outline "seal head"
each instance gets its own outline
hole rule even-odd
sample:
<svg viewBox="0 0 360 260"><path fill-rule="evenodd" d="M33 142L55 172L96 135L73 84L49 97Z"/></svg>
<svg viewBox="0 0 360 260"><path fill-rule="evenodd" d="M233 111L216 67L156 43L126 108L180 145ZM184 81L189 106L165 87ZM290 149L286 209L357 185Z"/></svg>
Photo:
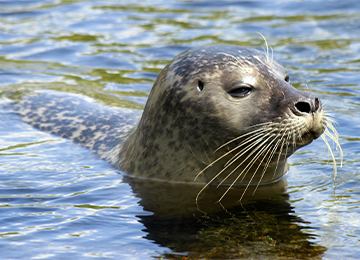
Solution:
<svg viewBox="0 0 360 260"><path fill-rule="evenodd" d="M324 132L326 125L326 119L320 100L312 94L300 91L291 86L287 71L264 52L233 45L212 45L192 49L176 57L159 75L151 91L144 112L137 128L124 142L120 150L117 163L120 168L134 175L170 181L211 183L216 185L225 184L255 184L271 182L283 176L287 170L287 158L298 149L310 143Z"/></svg>

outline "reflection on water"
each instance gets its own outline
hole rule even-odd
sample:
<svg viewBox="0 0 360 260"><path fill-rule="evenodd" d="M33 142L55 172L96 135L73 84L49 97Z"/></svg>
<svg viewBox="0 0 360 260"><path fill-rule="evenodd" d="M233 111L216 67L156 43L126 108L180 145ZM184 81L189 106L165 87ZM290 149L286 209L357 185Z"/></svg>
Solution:
<svg viewBox="0 0 360 260"><path fill-rule="evenodd" d="M217 187L217 185L210 185L204 190L202 190L204 184L200 184L178 183L147 179L125 176L124 179L131 187L136 196L140 199L139 204L147 211L153 212L154 216L165 216L173 218L208 215L210 213L218 212L238 206L243 206L254 203L259 200L269 199L274 199L285 194L287 184L286 179L282 179L276 182L265 185L252 185L248 187L245 185L235 185L230 190L228 185ZM226 196L222 197L226 192Z"/></svg>
<svg viewBox="0 0 360 260"><path fill-rule="evenodd" d="M98 103L135 109L142 109L152 85L161 69L175 56L188 48L211 43L229 43L261 49L264 44L263 40L256 32L262 33L272 47L275 59L287 69L293 84L296 88L316 93L339 124L337 128L344 153L344 168L340 169L335 183L328 153L320 140L300 150L290 158L290 169L285 184L278 185L272 197L266 198L260 192L255 194L260 200L254 203L227 205L227 210L216 211L220 204L203 202L208 215L200 214L193 200L187 200L196 193L196 187L178 187L140 182L135 184L133 180L122 181L122 175L86 150L69 142L36 130L23 123L8 110L1 110L0 117L0 239L1 257L5 259L86 259L95 257L104 259L199 258L310 258L315 257L328 259L355 258L359 257L360 225L359 217L360 199L360 141L360 84L360 1L315 0L303 1L143 1L138 3L127 1L102 1L35 0L31 1L0 1L0 83L1 103L9 93L48 89L82 94L94 98ZM215 191L208 194L217 196Z"/></svg>
<svg viewBox="0 0 360 260"><path fill-rule="evenodd" d="M147 233L146 238L162 246L170 248L173 252L161 254L166 259L181 259L185 255L190 259L230 259L234 258L259 259L272 259L276 258L289 259L321 256L328 249L313 242L314 235L302 229L313 229L305 221L296 215L288 200L288 195L286 191L286 180L284 179L272 184L259 186L253 197L254 187L250 188L240 203L239 198L245 190L245 186L233 188L219 203L219 199L227 188L208 187L197 202L195 198L202 187L201 185L177 184L125 176L125 180L129 183L136 196L140 199L139 203L145 211L152 212L152 215L138 216L145 227Z"/></svg>
<svg viewBox="0 0 360 260"><path fill-rule="evenodd" d="M235 208L215 214L198 217L175 219L162 216L140 216L140 222L144 224L147 233L146 238L158 244L172 249L172 253L162 254L167 259L180 258L185 254L191 259L236 259L240 258L251 259L288 259L314 257L320 257L328 249L313 242L314 236L303 229L312 229L305 221L293 214L293 210L284 197L277 200L261 200L254 204Z"/></svg>

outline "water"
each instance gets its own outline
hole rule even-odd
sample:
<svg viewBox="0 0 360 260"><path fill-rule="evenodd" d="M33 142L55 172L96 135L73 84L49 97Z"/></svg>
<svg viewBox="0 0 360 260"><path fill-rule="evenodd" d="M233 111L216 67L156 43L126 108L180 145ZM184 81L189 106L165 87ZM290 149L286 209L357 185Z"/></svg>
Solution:
<svg viewBox="0 0 360 260"><path fill-rule="evenodd" d="M330 157L322 141L317 140L290 157L290 170L287 177L288 197L247 207L246 211L238 209L206 218L198 217L186 220L177 220L154 216L142 206L138 195L120 173L87 150L68 141L36 130L22 122L11 112L2 109L0 119L0 247L2 259L99 259L204 258L293 258L360 259L360 156L360 2L348 0L340 1L143 1L44 1L0 1L0 88L2 96L9 93L48 89L84 94L105 105L142 109L152 85L161 69L175 56L188 48L211 43L231 43L261 49L265 42L257 32L262 33L272 47L275 59L288 70L293 85L298 89L311 91L321 98L327 111L331 111L338 124L341 145L344 151L343 168L339 168L335 183Z"/></svg>

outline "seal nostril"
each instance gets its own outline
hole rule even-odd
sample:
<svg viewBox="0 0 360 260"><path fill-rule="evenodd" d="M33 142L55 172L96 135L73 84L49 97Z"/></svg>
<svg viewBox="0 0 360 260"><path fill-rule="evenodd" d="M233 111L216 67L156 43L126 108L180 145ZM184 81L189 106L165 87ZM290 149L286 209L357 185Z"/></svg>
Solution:
<svg viewBox="0 0 360 260"><path fill-rule="evenodd" d="M295 104L295 108L299 111L303 113L310 113L311 111L311 107L309 103L305 102L304 102L300 101L302 102L298 102Z"/></svg>

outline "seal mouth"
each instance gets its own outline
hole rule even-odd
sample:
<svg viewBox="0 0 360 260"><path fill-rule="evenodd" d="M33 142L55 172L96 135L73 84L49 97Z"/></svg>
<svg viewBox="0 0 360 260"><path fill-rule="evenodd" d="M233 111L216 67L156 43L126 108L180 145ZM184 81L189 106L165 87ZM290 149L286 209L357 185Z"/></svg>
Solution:
<svg viewBox="0 0 360 260"><path fill-rule="evenodd" d="M324 124L318 124L311 126L309 129L305 130L305 132L300 136L296 142L298 146L299 145L304 146L309 144L314 140L318 138L324 133L325 129L326 128L322 125Z"/></svg>
<svg viewBox="0 0 360 260"><path fill-rule="evenodd" d="M297 145L299 145L304 146L309 144L314 140L321 136L321 135L323 132L324 131L319 132L311 131L306 131L297 141Z"/></svg>
<svg viewBox="0 0 360 260"><path fill-rule="evenodd" d="M316 139L313 133L309 132L307 132L303 134L297 141L297 145L302 146L308 145L309 144L315 139Z"/></svg>

